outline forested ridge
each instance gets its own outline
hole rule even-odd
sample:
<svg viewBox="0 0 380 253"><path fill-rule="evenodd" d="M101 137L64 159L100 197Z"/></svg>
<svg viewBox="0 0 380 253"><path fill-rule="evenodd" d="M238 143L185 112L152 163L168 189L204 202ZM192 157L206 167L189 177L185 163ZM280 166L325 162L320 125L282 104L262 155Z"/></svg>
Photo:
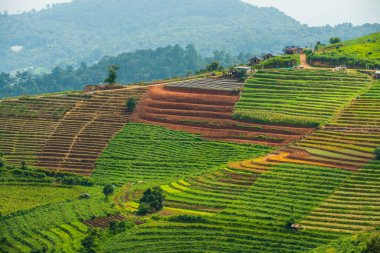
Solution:
<svg viewBox="0 0 380 253"><path fill-rule="evenodd" d="M213 57L202 57L193 45L189 45L184 48L178 45L172 46L161 47L154 50L150 49L121 54L115 57L105 56L97 63L90 65L83 63L77 68L70 66L64 68L57 66L50 73L44 74L34 74L29 71L21 71L14 73L0 73L0 98L23 95L27 95L75 90L81 90L85 85L103 83L107 75L108 66L115 65L119 66L117 82L123 84L127 84L183 76L187 74L193 74L202 69L210 62L217 61L222 65L226 67L237 63L246 62L250 55L241 53L237 56L232 56L224 51L214 51Z"/></svg>
<svg viewBox="0 0 380 253"><path fill-rule="evenodd" d="M115 55L140 49L154 48L178 44L184 47L189 44L194 44L203 56L210 56L215 49L223 50L235 55L244 52L253 54L272 53L279 53L285 45L290 45L294 44L302 46L314 44L318 41L326 42L330 37L337 36L344 40L364 35L380 30L380 24L368 24L358 27L354 27L350 24L344 24L333 27L329 26L321 27L309 27L300 23L274 8L259 8L238 0L79 0L75 0L71 3L57 4L46 10L15 15L0 14L0 71L7 72L32 67L35 72L42 70L48 71L58 65L62 67L70 65L77 66L83 61L90 65L105 55ZM20 46L23 50L16 52L10 50L14 46Z"/></svg>

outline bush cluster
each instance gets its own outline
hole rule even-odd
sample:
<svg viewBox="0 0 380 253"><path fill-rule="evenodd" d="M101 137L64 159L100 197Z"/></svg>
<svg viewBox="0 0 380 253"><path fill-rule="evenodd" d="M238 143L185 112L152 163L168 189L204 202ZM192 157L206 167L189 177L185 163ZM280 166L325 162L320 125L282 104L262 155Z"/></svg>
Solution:
<svg viewBox="0 0 380 253"><path fill-rule="evenodd" d="M205 218L201 216L183 215L179 215L177 216L173 216L168 219L169 221L174 222L192 223L208 223L209 221Z"/></svg>
<svg viewBox="0 0 380 253"><path fill-rule="evenodd" d="M144 215L149 214L151 214L159 211L162 210L163 206L163 202L165 198L163 191L160 187L154 187L148 189L144 192L142 197L140 200L140 204L138 210L138 214Z"/></svg>

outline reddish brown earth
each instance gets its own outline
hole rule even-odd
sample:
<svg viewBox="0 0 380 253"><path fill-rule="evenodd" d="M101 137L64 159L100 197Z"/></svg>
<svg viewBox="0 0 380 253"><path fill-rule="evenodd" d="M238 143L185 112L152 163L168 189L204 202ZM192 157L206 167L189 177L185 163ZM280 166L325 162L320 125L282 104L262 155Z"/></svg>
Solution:
<svg viewBox="0 0 380 253"><path fill-rule="evenodd" d="M123 128L125 124L129 122L130 115L126 111L125 103L131 95L139 99L145 92L147 87L133 87L122 89L96 92L89 98L78 101L60 120L51 133L44 145L42 150L38 155L37 166L52 170L70 172L85 175L90 175L94 169L96 160L103 150L108 144L109 140Z"/></svg>
<svg viewBox="0 0 380 253"><path fill-rule="evenodd" d="M199 89L194 89L170 87L163 85L151 86L148 91L144 96L131 120L136 122L159 125L175 130L181 130L196 134L200 134L207 139L235 142L257 144L261 144L275 146L282 146L299 139L314 130L309 128L302 128L264 125L241 122L231 119L235 104L239 101L239 94L234 94L231 92L221 92Z"/></svg>
<svg viewBox="0 0 380 253"><path fill-rule="evenodd" d="M113 215L106 217L98 217L94 219L88 221L84 221L85 224L96 228L107 228L109 227L111 222L116 221L122 221L126 219L123 215L117 214L118 215Z"/></svg>

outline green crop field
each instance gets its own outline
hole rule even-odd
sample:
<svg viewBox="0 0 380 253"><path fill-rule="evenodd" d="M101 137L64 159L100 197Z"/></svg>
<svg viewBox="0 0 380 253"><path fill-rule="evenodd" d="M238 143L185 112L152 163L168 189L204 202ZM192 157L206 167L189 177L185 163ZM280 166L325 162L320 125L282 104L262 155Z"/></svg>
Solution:
<svg viewBox="0 0 380 253"><path fill-rule="evenodd" d="M269 70L267 71L259 71L254 77L247 80L241 97L235 108L234 117L238 119L259 123L274 124L279 124L314 127L325 123L334 116L338 114L351 100L365 91L372 83L368 76L356 72L346 73L335 73L325 70Z"/></svg>
<svg viewBox="0 0 380 253"><path fill-rule="evenodd" d="M150 184L159 184L172 181L189 175L202 173L203 172L225 164L228 162L242 160L263 155L271 151L271 148L259 146L239 144L208 141L203 140L200 136L189 134L179 131L173 131L157 126L138 124L128 124L124 128L110 143L97 162L93 177L97 182L104 183L112 183L123 184L129 182L141 184L143 188Z"/></svg>
<svg viewBox="0 0 380 253"><path fill-rule="evenodd" d="M324 46L320 48L315 52L310 54L307 58L313 62L320 62L323 64L330 66L343 64L352 67L360 68L364 68L368 67L372 69L380 68L380 32L366 36L362 37L352 40L340 43Z"/></svg>
<svg viewBox="0 0 380 253"><path fill-rule="evenodd" d="M255 71L245 82L243 92L234 94L233 98L215 93L215 89L223 89L230 85L240 87L236 80L218 79L176 83L168 90L163 83L143 87L135 86L118 90L99 91L89 94L73 93L14 98L0 101L0 253L152 252L173 253L181 252L214 253L218 252L245 253L362 253L380 234L380 161L376 150L380 149L380 82L357 70L335 71L324 69L293 70L276 68ZM353 41L341 43L337 50L348 57L365 48L373 54L355 54L359 59L376 60L377 33ZM138 115L145 111L147 119L154 119L166 114L174 120L141 120ZM253 138L240 138L243 131L264 145L254 145ZM133 97L136 103L133 113L127 106ZM272 146L270 140L283 140ZM198 88L181 90L180 86Z"/></svg>

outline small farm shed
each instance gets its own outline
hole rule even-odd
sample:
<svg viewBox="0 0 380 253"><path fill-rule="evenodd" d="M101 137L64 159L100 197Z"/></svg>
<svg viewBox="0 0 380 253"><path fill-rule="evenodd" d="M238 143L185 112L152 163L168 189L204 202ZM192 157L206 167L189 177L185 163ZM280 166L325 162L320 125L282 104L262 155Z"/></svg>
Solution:
<svg viewBox="0 0 380 253"><path fill-rule="evenodd" d="M287 54L302 54L303 52L303 48L302 48L298 46L287 46L286 48L285 46L284 53Z"/></svg>
<svg viewBox="0 0 380 253"><path fill-rule="evenodd" d="M267 60L274 57L272 54L267 54L262 57L264 58L262 59Z"/></svg>
<svg viewBox="0 0 380 253"><path fill-rule="evenodd" d="M379 70L375 72L375 77L376 79L380 79L380 71Z"/></svg>
<svg viewBox="0 0 380 253"><path fill-rule="evenodd" d="M252 65L259 64L262 60L260 57L256 56L254 57L253 57L249 60L251 64Z"/></svg>
<svg viewBox="0 0 380 253"><path fill-rule="evenodd" d="M234 72L242 72L246 74L248 74L252 71L251 67L239 66L238 67L234 67Z"/></svg>
<svg viewBox="0 0 380 253"><path fill-rule="evenodd" d="M291 227L293 230L298 230L302 229L302 225L298 224L292 224Z"/></svg>

